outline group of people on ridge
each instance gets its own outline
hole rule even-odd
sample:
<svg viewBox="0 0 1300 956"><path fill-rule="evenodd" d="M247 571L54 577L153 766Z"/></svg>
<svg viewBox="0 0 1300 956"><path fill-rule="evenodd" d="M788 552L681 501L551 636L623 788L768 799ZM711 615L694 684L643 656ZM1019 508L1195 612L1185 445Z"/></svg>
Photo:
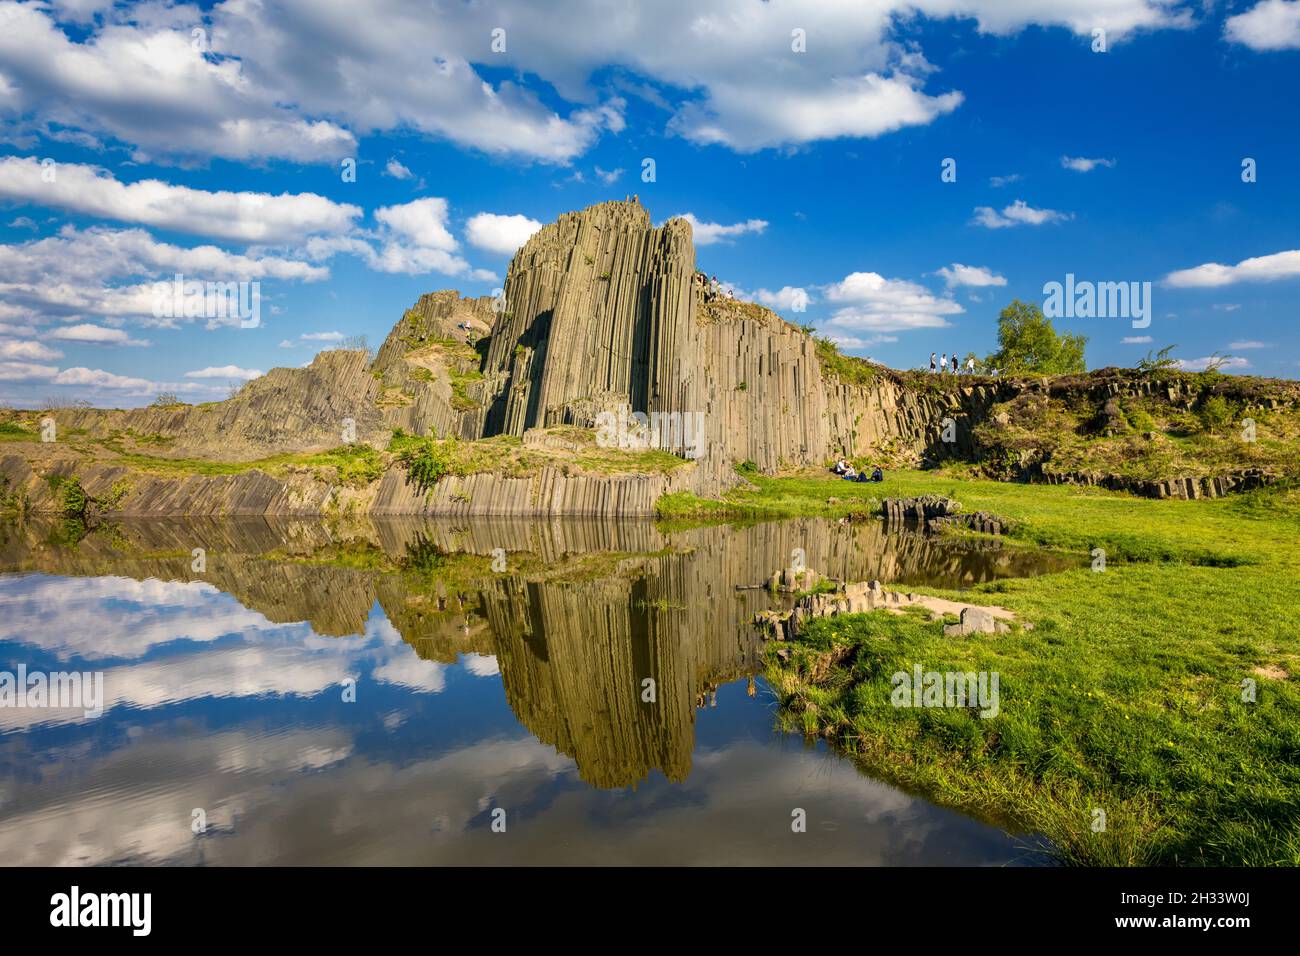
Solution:
<svg viewBox="0 0 1300 956"><path fill-rule="evenodd" d="M716 275L709 277L703 272L698 270L694 273L693 280L695 285L701 292L705 302L710 302L724 297L728 299L734 299L733 291L729 289L725 290Z"/></svg>
<svg viewBox="0 0 1300 956"><path fill-rule="evenodd" d="M958 357L954 351L950 360L946 352L939 358L936 365L936 353L932 352L930 356L929 367L930 373L947 373L950 369L952 374L958 374L961 370ZM970 374L975 374L976 364L974 356L968 356L965 365L965 373Z"/></svg>
<svg viewBox="0 0 1300 956"><path fill-rule="evenodd" d="M839 475L843 480L863 482L881 482L884 478L883 471L880 466L875 466L869 476L864 472L859 472L842 456L835 463L832 467L832 471Z"/></svg>

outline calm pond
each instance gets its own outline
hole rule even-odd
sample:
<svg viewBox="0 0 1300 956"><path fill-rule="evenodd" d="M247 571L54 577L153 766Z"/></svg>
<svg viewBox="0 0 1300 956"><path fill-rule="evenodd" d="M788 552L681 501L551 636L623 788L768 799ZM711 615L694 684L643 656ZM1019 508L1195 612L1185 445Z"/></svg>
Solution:
<svg viewBox="0 0 1300 956"><path fill-rule="evenodd" d="M387 520L340 526L316 522L225 519L123 522L90 531L52 520L0 525L0 670L103 672L104 713L87 719L80 710L0 707L0 865L141 863L214 864L1022 864L1042 861L1025 849L1030 842L870 779L831 751L774 729L775 701L761 678L761 645L750 619L781 598L735 586L763 582L801 548L808 566L836 578L956 586L1065 568L1069 558L981 541L937 539L868 522L842 523L819 519L670 530L652 523ZM806 810L807 832L791 832L794 809ZM655 702L643 701L646 678L654 680Z"/></svg>

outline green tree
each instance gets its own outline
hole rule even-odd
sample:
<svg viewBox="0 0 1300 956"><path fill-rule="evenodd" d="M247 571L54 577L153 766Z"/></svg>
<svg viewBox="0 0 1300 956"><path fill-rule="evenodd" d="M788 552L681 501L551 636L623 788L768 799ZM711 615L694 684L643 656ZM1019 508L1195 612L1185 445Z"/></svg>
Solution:
<svg viewBox="0 0 1300 956"><path fill-rule="evenodd" d="M986 364L1004 374L1058 374L1086 372L1084 353L1087 337L1079 335L1058 334L1050 319L1046 318L1037 304L1020 302L1017 298L999 314L999 350L986 358Z"/></svg>

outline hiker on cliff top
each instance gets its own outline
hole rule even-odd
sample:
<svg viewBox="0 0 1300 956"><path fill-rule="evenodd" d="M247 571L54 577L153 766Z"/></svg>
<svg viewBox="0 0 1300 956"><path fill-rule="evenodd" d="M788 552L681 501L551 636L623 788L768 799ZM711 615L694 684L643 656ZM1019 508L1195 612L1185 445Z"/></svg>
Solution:
<svg viewBox="0 0 1300 956"><path fill-rule="evenodd" d="M966 369L968 374L975 374L976 365L974 356L971 356L967 358Z"/></svg>
<svg viewBox="0 0 1300 956"><path fill-rule="evenodd" d="M940 360L940 374L947 372L947 353L943 353Z"/></svg>
<svg viewBox="0 0 1300 956"><path fill-rule="evenodd" d="M952 371L954 375L958 374L959 370L959 360L954 350L951 359Z"/></svg>
<svg viewBox="0 0 1300 956"><path fill-rule="evenodd" d="M932 352L930 356L929 366L929 370L932 375L936 372L936 353Z"/></svg>

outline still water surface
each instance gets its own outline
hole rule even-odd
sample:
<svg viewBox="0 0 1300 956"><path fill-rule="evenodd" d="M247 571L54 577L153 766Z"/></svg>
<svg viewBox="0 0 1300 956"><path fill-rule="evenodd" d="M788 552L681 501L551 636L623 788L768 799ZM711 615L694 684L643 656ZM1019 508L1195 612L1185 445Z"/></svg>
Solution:
<svg viewBox="0 0 1300 956"><path fill-rule="evenodd" d="M107 709L97 720L59 710L0 709L0 865L145 863L210 864L1013 864L1035 862L1028 841L868 778L835 753L774 730L774 699L760 677L761 646L749 620L777 598L735 585L760 583L802 548L809 567L842 579L956 586L1059 569L1068 559L1043 553L816 519L671 531L651 523L390 520L342 527L314 522L228 519L123 523L84 533L54 521L0 526L0 670L103 671ZM807 811L807 833L791 833L793 809ZM642 701L645 679L655 681L656 703ZM497 809L505 809L506 833L491 827ZM202 547L206 566L195 571L193 549Z"/></svg>

